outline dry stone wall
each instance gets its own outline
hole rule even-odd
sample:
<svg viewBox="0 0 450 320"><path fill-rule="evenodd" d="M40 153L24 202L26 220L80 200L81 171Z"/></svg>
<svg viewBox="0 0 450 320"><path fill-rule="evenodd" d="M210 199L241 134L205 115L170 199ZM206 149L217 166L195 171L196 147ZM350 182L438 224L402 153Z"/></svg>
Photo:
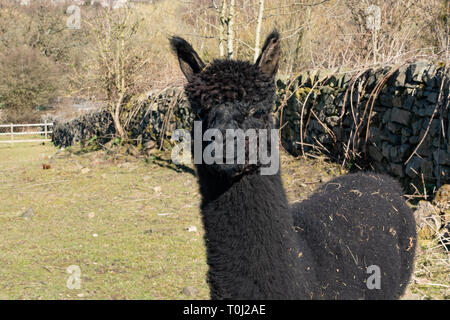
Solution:
<svg viewBox="0 0 450 320"><path fill-rule="evenodd" d="M368 168L391 174L404 182L406 186L418 186L450 183L450 146L449 142L450 128L448 107L449 89L449 72L444 74L444 65L421 61L415 63L398 66L387 66L383 68L356 73L318 71L303 74L288 86L284 81L278 81L279 96L276 113L282 129L281 133L283 146L294 155L310 154L319 151L349 166Z"/></svg>
<svg viewBox="0 0 450 320"><path fill-rule="evenodd" d="M448 109L449 89L449 72L444 73L445 64L420 61L414 63L366 70L359 72L329 71L322 70L304 73L292 80L277 80L277 102L274 108L274 120L281 131L282 146L293 155L312 155L319 152L349 167L358 168L368 168L393 175L403 182L405 186L429 184L433 185L449 183L450 169L450 122ZM138 146L169 146L172 132L178 128L189 129L194 117L181 87L152 92L130 108L125 116L129 136ZM56 146L66 146L91 139L94 135L99 139L109 140L115 131L108 111L100 110L69 122L57 123L53 139Z"/></svg>

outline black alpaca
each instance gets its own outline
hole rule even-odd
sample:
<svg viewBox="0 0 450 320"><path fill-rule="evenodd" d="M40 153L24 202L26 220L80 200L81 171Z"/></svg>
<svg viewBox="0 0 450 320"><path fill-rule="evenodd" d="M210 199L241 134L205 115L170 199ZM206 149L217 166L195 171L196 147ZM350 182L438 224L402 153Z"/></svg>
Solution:
<svg viewBox="0 0 450 320"><path fill-rule="evenodd" d="M262 163L250 164L247 156L244 164L196 164L202 200L201 206L209 270L208 277L212 299L396 299L402 295L412 272L416 239L413 215L402 199L402 191L397 182L388 176L369 173L352 174L340 177L326 184L307 200L290 208L283 188L280 171L273 175L261 175ZM206 67L189 43L178 37L171 38L171 45L179 60L180 66L188 81L185 90L193 109L202 123L202 130L216 128L225 133L225 129L273 129L271 112L275 94L274 79L280 55L279 34L274 30L266 40L260 56L255 64L240 61L216 60ZM381 289L369 288L366 281L377 272L367 268L373 265L379 268Z"/></svg>

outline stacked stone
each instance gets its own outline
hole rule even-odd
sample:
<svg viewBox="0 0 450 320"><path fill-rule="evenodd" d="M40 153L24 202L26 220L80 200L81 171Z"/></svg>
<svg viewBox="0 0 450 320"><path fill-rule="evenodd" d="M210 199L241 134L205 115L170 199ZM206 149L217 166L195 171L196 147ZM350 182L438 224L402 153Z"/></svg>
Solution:
<svg viewBox="0 0 450 320"><path fill-rule="evenodd" d="M443 77L444 65L421 61L398 68L393 66L366 71L358 75L338 71L333 74L322 71L310 72L300 75L295 82L288 88L285 81L278 81L279 95L276 111L281 118L283 147L296 156L316 150L327 153L331 157L340 161L346 158L347 163L369 166L380 172L388 173L400 179L408 185L412 182L422 187L422 176L425 183L436 184L439 178L441 184L450 182L450 146L449 142L450 126L447 104L450 73ZM409 158L424 136L425 136L415 156ZM300 129L301 125L303 129L303 150L301 144ZM370 118L369 130L367 130L369 114ZM289 97L283 107L285 97ZM303 121L300 120L303 108ZM384 85L377 87L384 80ZM435 116L430 123L433 112Z"/></svg>
<svg viewBox="0 0 450 320"><path fill-rule="evenodd" d="M127 123L126 128L129 138L135 141L137 145L144 145L150 141L160 143L162 139L165 145L170 144L170 140L173 130L180 128L189 128L193 118L186 98L182 87L176 87L167 89L163 91L154 91L148 94L146 98L135 103L124 111L122 116L123 122L127 122L126 119L131 118ZM98 142L105 143L112 139L115 133L115 129L111 114L105 108L94 112L87 113L75 119L65 122L60 122L55 125L52 141L57 147L66 147L78 143L85 144L90 140L95 137Z"/></svg>
<svg viewBox="0 0 450 320"><path fill-rule="evenodd" d="M83 145L92 138L96 138L98 142L105 143L114 137L115 130L111 115L107 110L99 110L97 111L84 114L77 118L69 121L63 122L55 121L52 137L52 141L56 147L67 147L79 143Z"/></svg>
<svg viewBox="0 0 450 320"><path fill-rule="evenodd" d="M146 99L141 103L137 113L133 115L128 127L129 137L138 143L136 144L145 146L154 142L161 144L165 147L171 146L171 139L173 131L177 129L189 129L193 120L193 115L190 110L189 104L185 95L182 87L176 87L167 89L163 91L157 91L150 93Z"/></svg>

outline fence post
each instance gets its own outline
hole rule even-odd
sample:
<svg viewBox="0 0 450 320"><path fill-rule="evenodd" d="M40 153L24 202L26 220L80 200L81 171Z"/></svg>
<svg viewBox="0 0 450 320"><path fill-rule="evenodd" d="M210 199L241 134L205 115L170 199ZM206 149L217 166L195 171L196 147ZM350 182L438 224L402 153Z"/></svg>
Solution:
<svg viewBox="0 0 450 320"><path fill-rule="evenodd" d="M45 140L47 140L47 121L45 118L44 123L44 128Z"/></svg>
<svg viewBox="0 0 450 320"><path fill-rule="evenodd" d="M10 124L11 139L11 146L13 146L14 134L13 128L13 124L11 122Z"/></svg>

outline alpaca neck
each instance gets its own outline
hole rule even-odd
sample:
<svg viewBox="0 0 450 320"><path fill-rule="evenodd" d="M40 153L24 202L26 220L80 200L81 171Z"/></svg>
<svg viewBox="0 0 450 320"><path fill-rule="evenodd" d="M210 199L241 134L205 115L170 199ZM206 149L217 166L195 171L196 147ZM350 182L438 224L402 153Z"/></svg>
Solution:
<svg viewBox="0 0 450 320"><path fill-rule="evenodd" d="M309 271L311 267L304 264L302 257L304 249L294 230L292 217L279 173L271 176L262 176L258 173L244 176L238 182L218 181L199 168L200 184L203 198L202 209L209 268L209 279L212 298L277 299L290 298L295 299L308 298L313 294L309 287L310 280Z"/></svg>

